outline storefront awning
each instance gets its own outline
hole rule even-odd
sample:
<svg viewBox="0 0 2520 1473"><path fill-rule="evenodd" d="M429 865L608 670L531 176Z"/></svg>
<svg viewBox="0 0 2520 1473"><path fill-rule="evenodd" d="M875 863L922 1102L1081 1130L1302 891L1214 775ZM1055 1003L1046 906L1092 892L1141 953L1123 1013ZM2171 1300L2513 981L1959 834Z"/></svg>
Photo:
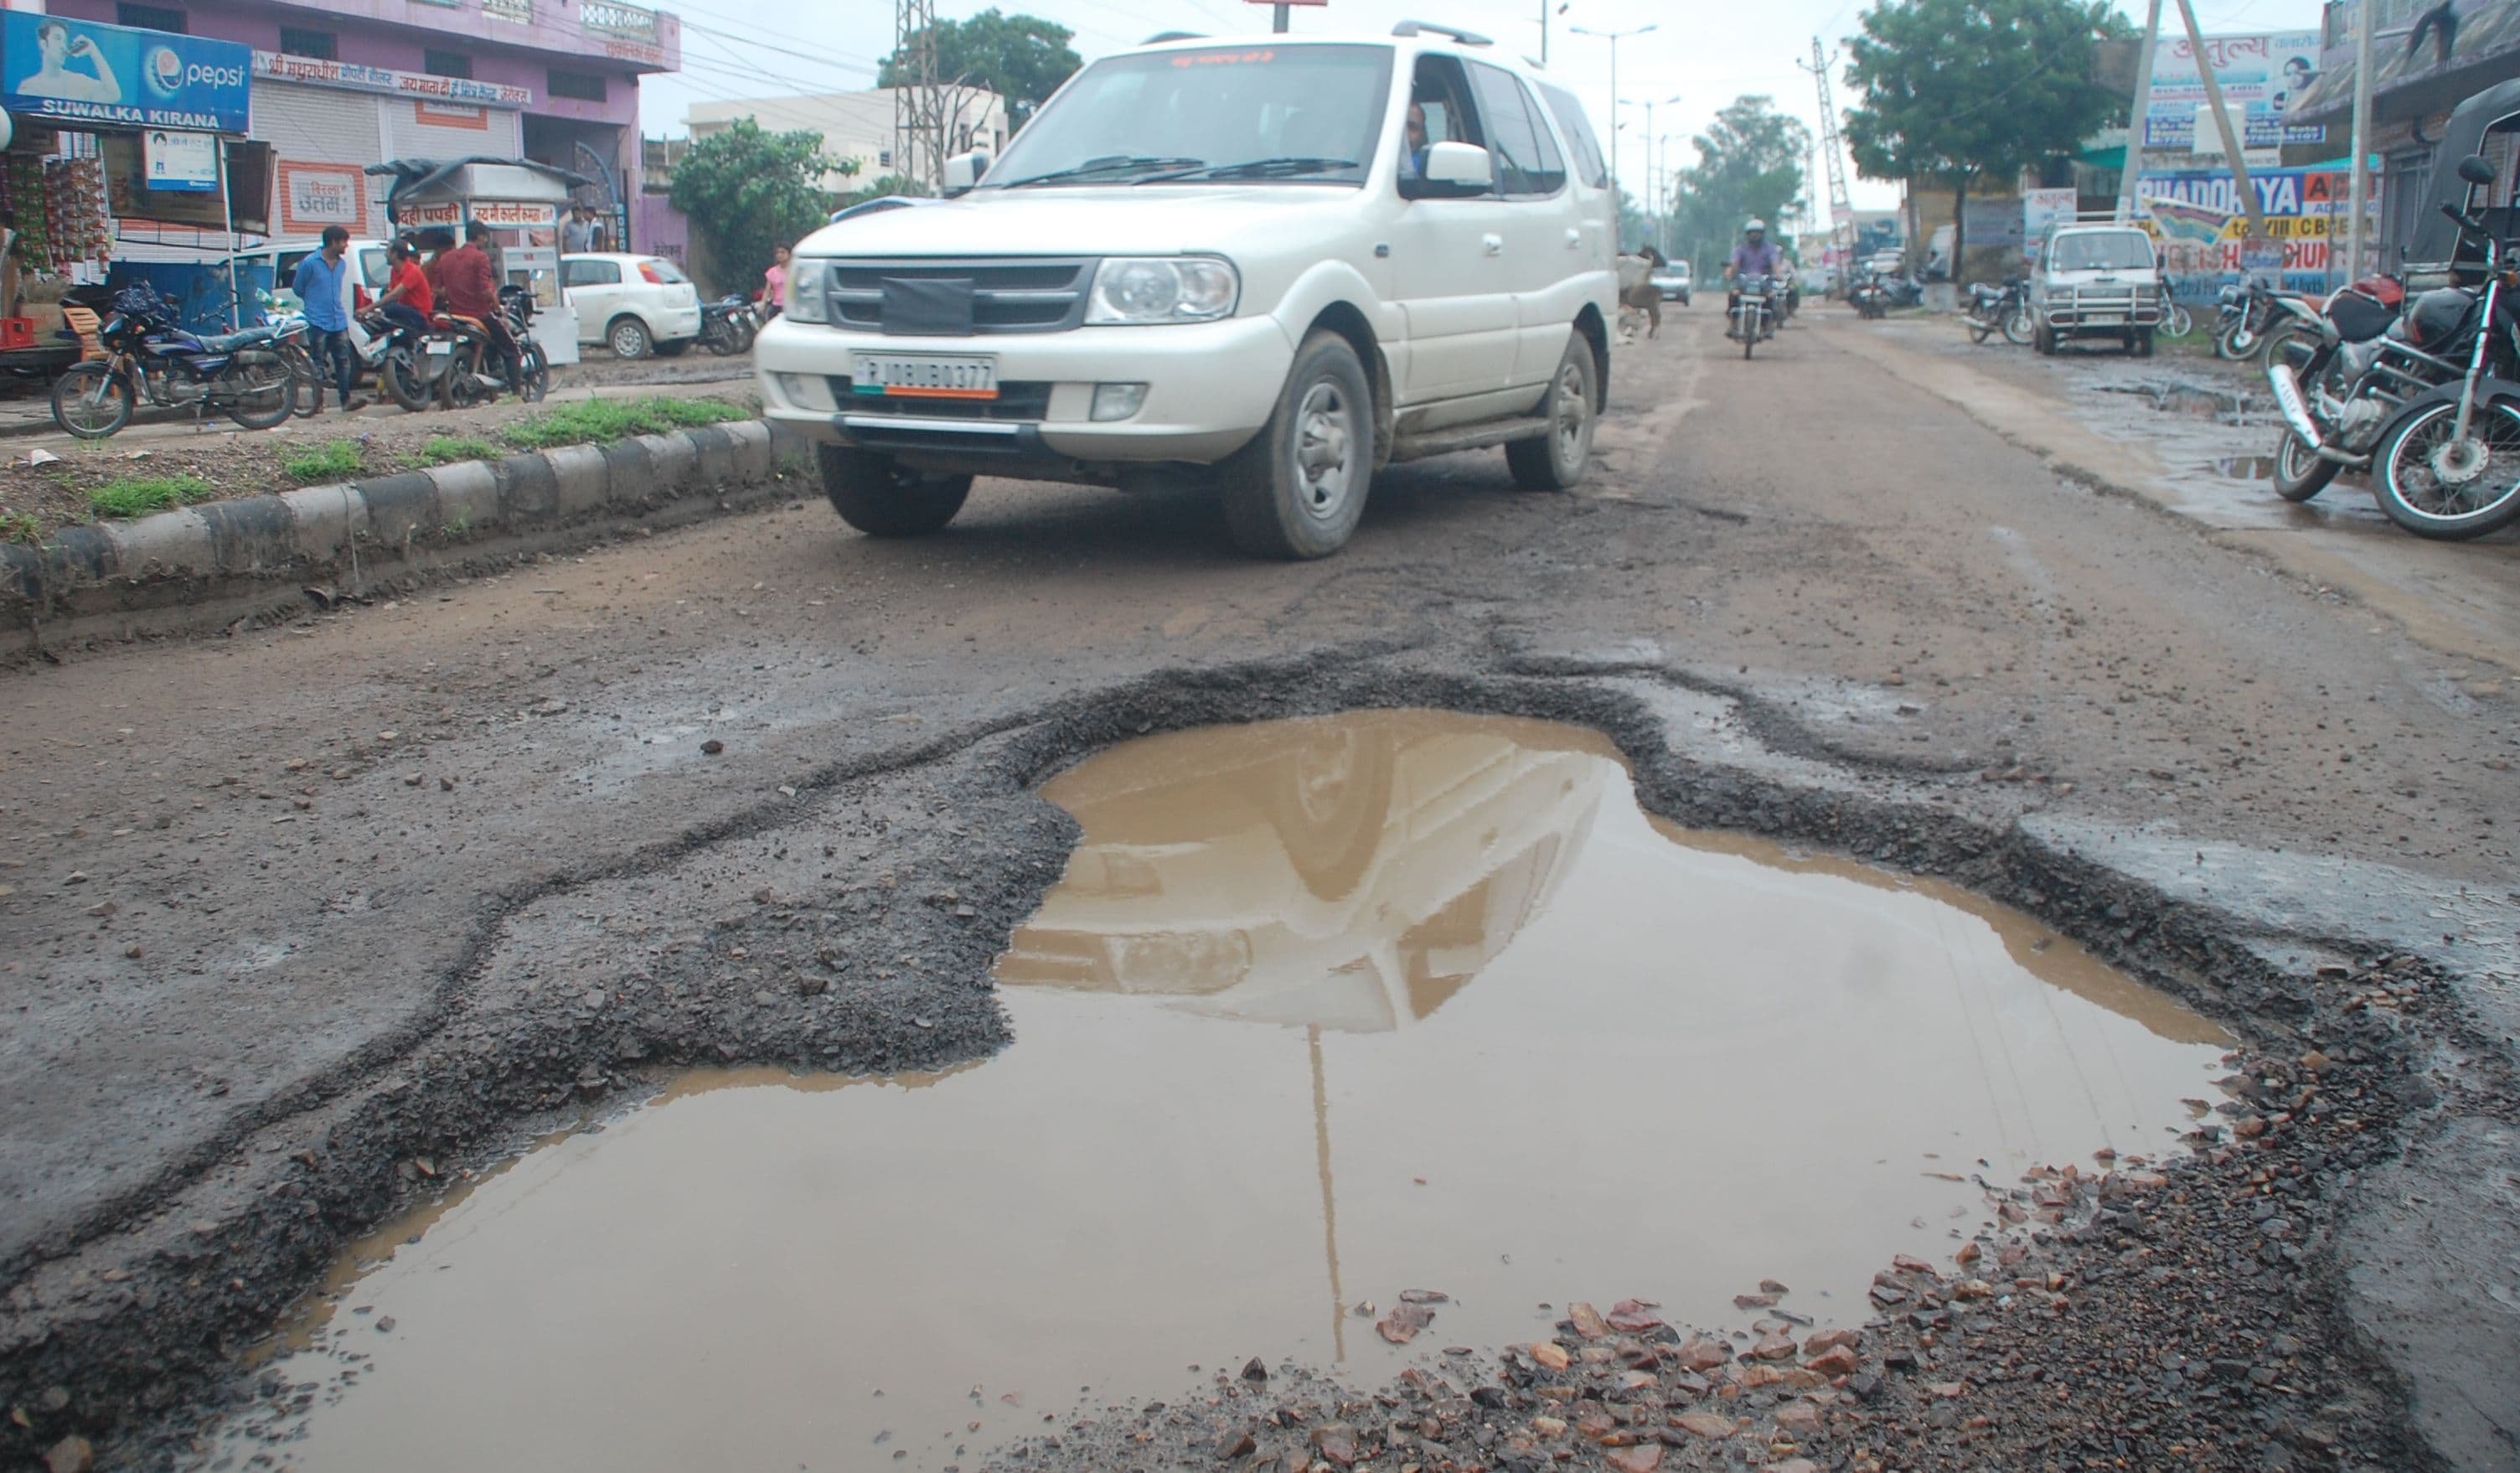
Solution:
<svg viewBox="0 0 2520 1473"><path fill-rule="evenodd" d="M570 201L572 189L593 182L573 171L529 160L468 157L455 159L404 158L370 166L365 173L392 177L386 200L387 213L397 226L453 226L472 218L501 229L550 226Z"/></svg>

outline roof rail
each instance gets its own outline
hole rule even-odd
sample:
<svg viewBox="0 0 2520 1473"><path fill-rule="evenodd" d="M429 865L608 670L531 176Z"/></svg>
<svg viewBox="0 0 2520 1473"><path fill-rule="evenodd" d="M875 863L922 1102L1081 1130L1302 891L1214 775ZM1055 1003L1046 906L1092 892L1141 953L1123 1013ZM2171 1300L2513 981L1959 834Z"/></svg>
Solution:
<svg viewBox="0 0 2520 1473"><path fill-rule="evenodd" d="M1178 41L1208 38L1205 34L1179 30L1167 30L1151 35L1139 44L1149 45Z"/></svg>
<svg viewBox="0 0 2520 1473"><path fill-rule="evenodd" d="M1418 21L1404 21L1394 26L1391 34L1396 37L1413 37L1428 32L1445 36L1463 46L1485 47L1494 44L1489 37L1455 27Z"/></svg>

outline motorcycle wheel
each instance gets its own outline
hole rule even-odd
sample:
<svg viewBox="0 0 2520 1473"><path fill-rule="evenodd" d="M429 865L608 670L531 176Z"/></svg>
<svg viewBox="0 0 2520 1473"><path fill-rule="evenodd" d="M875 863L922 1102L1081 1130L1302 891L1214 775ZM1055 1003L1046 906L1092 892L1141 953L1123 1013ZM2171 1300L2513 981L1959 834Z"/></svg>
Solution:
<svg viewBox="0 0 2520 1473"><path fill-rule="evenodd" d="M738 355L747 352L753 347L758 335L758 326L748 320L739 327L736 334L737 342L731 353Z"/></svg>
<svg viewBox="0 0 2520 1473"><path fill-rule="evenodd" d="M2272 481L2276 494L2289 502L2306 503L2318 495L2342 469L2338 463L2319 456L2288 428L2280 432L2279 446L2273 459Z"/></svg>
<svg viewBox="0 0 2520 1473"><path fill-rule="evenodd" d="M1745 315L1741 335L1742 356L1746 361L1752 358L1757 335L1756 332L1749 324Z"/></svg>
<svg viewBox="0 0 2520 1473"><path fill-rule="evenodd" d="M58 427L80 439L103 439L115 433L128 424L136 407L136 394L129 379L112 375L105 362L89 361L73 365L55 379L51 393L51 413Z"/></svg>
<svg viewBox="0 0 2520 1473"><path fill-rule="evenodd" d="M2307 341L2309 335L2308 331L2299 324L2288 324L2262 335L2257 351L2263 362L2271 364L2293 362L2298 366L2296 359L2306 356L2306 352L2296 353L2293 345Z"/></svg>
<svg viewBox="0 0 2520 1473"><path fill-rule="evenodd" d="M698 345L709 354L721 357L730 356L738 351L739 331L728 325L724 326L714 326L707 330L698 340Z"/></svg>
<svg viewBox="0 0 2520 1473"><path fill-rule="evenodd" d="M2033 339L2034 333L2032 320L2026 310L2017 309L2004 319L2002 326L2003 335L2007 342L2017 345L2028 345Z"/></svg>
<svg viewBox="0 0 2520 1473"><path fill-rule="evenodd" d="M379 379L386 394L399 407L407 412L423 412L432 407L434 397L432 387L421 374L416 355L408 345L398 345L389 349L379 367Z"/></svg>
<svg viewBox="0 0 2520 1473"><path fill-rule="evenodd" d="M2243 323L2238 323L2226 330L2217 339L2215 345L2216 356L2227 361L2237 361L2246 357L2255 350L2259 342L2259 335Z"/></svg>
<svg viewBox="0 0 2520 1473"><path fill-rule="evenodd" d="M291 342L280 345L277 350L290 372L292 382L292 414L303 417L312 417L320 411L322 380L312 359L300 344Z"/></svg>
<svg viewBox="0 0 2520 1473"><path fill-rule="evenodd" d="M2444 401L2405 417L2389 430L2374 456L2374 487L2383 512L2402 527L2416 535L2439 540L2465 540L2491 533L2520 518L2520 413L2504 403L2476 407L2467 442L2483 460L2470 477L2452 483L2440 475L2446 462L2459 452L2455 434L2458 405Z"/></svg>
<svg viewBox="0 0 2520 1473"><path fill-rule="evenodd" d="M297 378L289 365L277 352L249 351L236 355L214 380L221 401L219 406L237 424L249 429L267 429L284 423L297 412Z"/></svg>
<svg viewBox="0 0 2520 1473"><path fill-rule="evenodd" d="M548 395L551 375L550 364L540 343L531 343L524 351L520 365L521 401L528 403L538 402Z"/></svg>

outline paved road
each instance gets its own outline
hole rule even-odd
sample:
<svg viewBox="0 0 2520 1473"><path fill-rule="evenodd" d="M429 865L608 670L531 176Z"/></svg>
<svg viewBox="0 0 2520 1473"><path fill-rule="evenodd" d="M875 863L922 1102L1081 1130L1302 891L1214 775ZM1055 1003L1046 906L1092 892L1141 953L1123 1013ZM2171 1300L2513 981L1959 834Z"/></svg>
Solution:
<svg viewBox="0 0 2520 1473"><path fill-rule="evenodd" d="M2253 867L2268 894L2306 874L2340 876L2329 925L2350 928L2387 893L2468 895L2487 910L2461 944L2507 966L2520 749L2503 648L2461 647L2520 606L2510 545L2433 548L2335 511L2254 530L2172 511L2197 483L2154 443L2116 449L2063 395L2100 369L1958 352L1923 328L1877 331L1821 307L1752 363L1731 356L1706 310L1667 314L1664 340L1623 352L1598 477L1574 497L1517 494L1493 452L1400 468L1383 478L1357 541L1337 558L1294 566L1242 560L1199 498L985 482L946 536L900 544L854 537L821 505L799 504L238 638L97 651L0 676L0 923L11 937L0 977L0 1274L100 1244L173 1187L248 1177L249 1145L388 1065L509 974L565 976L573 947L596 947L598 904L556 886L650 885L604 902L712 914L743 903L728 842L786 848L779 806L840 791L818 829L850 833L857 857L945 841L918 803L829 786L942 736L953 747L1150 672L1374 649L1430 678L1533 669L1550 659L1660 669L1727 714L1698 723L1711 754L1791 753L1854 791L1905 791L2001 830L2025 814L2064 830ZM2154 501L2091 483L2098 459L2112 475L2172 487ZM2140 414L2117 432L2154 441Z"/></svg>

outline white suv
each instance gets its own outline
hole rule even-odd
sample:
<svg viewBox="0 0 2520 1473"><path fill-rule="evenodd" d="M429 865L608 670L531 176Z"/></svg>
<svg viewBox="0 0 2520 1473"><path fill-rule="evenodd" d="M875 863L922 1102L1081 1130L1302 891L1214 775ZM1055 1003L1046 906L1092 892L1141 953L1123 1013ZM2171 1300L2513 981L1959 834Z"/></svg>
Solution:
<svg viewBox="0 0 2520 1473"><path fill-rule="evenodd" d="M1254 554L1303 558L1334 553L1354 531L1374 470L1392 461L1502 444L1517 484L1564 489L1584 475L1606 388L1615 296L1613 210L1598 146L1573 94L1467 34L1411 22L1374 37L1162 38L1097 62L1071 78L995 161L969 155L947 163L948 186L975 184L939 206L873 215L811 235L795 250L788 311L763 332L754 354L768 417L817 441L825 489L845 521L874 536L932 533L956 515L976 473L1132 487L1201 470L1215 484L1236 540Z"/></svg>
<svg viewBox="0 0 2520 1473"><path fill-rule="evenodd" d="M2150 356L2162 313L2163 282L2151 238L2142 229L2119 224L2058 224L2047 230L2038 247L2028 290L2035 350L2051 355L2060 343L2076 339L2103 338L2121 345L2129 355Z"/></svg>

